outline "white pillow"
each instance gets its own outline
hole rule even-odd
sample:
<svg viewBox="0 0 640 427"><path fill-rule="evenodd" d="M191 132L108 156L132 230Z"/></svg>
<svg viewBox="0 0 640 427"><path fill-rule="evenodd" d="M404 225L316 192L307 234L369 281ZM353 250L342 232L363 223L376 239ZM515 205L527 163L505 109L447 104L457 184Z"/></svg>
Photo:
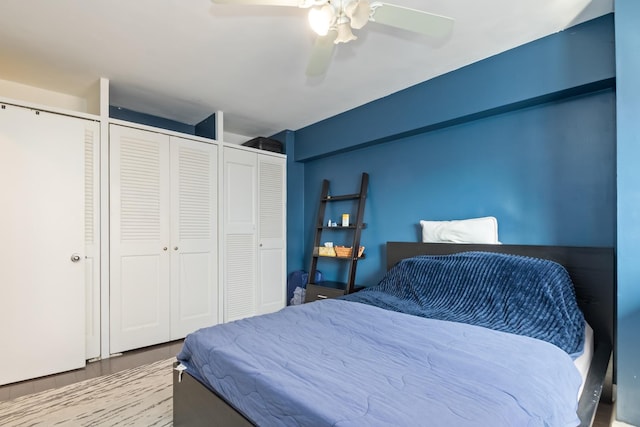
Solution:
<svg viewBox="0 0 640 427"><path fill-rule="evenodd" d="M467 243L490 244L499 244L497 225L497 220L494 216L460 220L440 221L433 221L421 220L420 222L422 229L422 242L439 243Z"/></svg>

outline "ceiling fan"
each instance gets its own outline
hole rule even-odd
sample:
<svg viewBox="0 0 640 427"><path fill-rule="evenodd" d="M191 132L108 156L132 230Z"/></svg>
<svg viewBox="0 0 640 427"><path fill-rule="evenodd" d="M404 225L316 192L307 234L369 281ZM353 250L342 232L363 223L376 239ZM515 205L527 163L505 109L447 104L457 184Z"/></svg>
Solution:
<svg viewBox="0 0 640 427"><path fill-rule="evenodd" d="M238 4L272 6L285 6L311 9L308 16L311 27L318 36L316 40L306 72L310 76L321 75L327 70L335 44L346 43L358 38L353 34L352 29L358 30L364 27L369 21L434 37L443 37L449 34L453 27L453 19L443 16L401 6L378 1L360 0L212 0L213 3L226 4Z"/></svg>

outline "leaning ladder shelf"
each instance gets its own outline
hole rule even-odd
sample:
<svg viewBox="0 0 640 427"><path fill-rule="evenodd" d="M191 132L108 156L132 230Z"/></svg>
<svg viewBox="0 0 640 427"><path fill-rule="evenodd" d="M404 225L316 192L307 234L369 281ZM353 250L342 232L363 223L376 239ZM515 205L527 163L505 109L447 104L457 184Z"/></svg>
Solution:
<svg viewBox="0 0 640 427"><path fill-rule="evenodd" d="M343 195L329 195L329 180L323 180L315 230L309 277L311 287L318 286L323 287L332 297L351 293L355 291L355 280L358 261L364 258L363 254L359 256L361 233L366 226L363 220L369 177L368 173L362 173L360 189L358 193ZM319 249L323 232L328 230L346 230L343 232L352 232L351 246L352 250L350 256L335 256L327 257L319 255ZM355 221L347 226L328 227L325 217L326 207L329 202L355 200L356 208ZM349 263L347 282L331 281L325 281L318 283L311 282L316 276L319 258L326 259L342 260ZM311 295L308 285L306 302L328 297L324 295Z"/></svg>

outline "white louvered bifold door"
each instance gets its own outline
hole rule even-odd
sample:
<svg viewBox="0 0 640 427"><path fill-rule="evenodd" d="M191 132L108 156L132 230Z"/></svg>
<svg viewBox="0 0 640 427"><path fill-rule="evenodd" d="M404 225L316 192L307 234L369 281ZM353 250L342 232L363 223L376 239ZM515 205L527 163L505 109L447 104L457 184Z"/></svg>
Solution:
<svg viewBox="0 0 640 427"><path fill-rule="evenodd" d="M170 202L170 180L169 136L120 126L110 125L110 216L111 220L110 297L110 351L113 353L169 341L170 337Z"/></svg>
<svg viewBox="0 0 640 427"><path fill-rule="evenodd" d="M218 312L217 215L217 146L175 137L171 137L171 248L171 340L180 339L199 328L216 324L218 320Z"/></svg>
<svg viewBox="0 0 640 427"><path fill-rule="evenodd" d="M84 134L86 127L94 125L90 121L8 105L0 105L0 198L2 205L0 212L0 316L0 385L84 367L85 360L84 211Z"/></svg>
<svg viewBox="0 0 640 427"><path fill-rule="evenodd" d="M224 184L223 210L224 282L224 322L236 320L256 314L256 282L257 202L256 174L257 166L257 157L255 153L229 147L224 147Z"/></svg>
<svg viewBox="0 0 640 427"><path fill-rule="evenodd" d="M99 178L100 152L99 148L100 126L96 121L85 129L84 140L85 177L84 181L85 195L85 205L84 209L85 215L85 287L86 309L86 359L91 359L100 356L100 269L99 212Z"/></svg>
<svg viewBox="0 0 640 427"><path fill-rule="evenodd" d="M286 304L286 182L285 178L286 168L286 159L267 155L258 155L258 255L257 314L263 314L273 312L283 308Z"/></svg>

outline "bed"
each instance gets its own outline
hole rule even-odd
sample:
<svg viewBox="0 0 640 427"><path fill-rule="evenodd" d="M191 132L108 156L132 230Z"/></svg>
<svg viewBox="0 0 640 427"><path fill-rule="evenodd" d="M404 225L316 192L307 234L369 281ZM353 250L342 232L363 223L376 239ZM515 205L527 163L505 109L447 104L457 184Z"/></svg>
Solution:
<svg viewBox="0 0 640 427"><path fill-rule="evenodd" d="M388 272L379 285L345 297L286 308L280 312L198 330L188 336L173 375L174 425L244 426L257 425L489 425L531 425L591 425L600 398L613 341L614 256L612 248L589 248L540 246L436 244L389 242L386 247ZM573 282L560 293L574 286L579 314L570 305L557 307L558 294L550 293L551 309L561 317L549 321L550 328L544 328L544 322L524 321L508 311L511 307L531 300L527 294L516 303L500 304L501 299L514 296L493 295L490 300L506 311L491 327L482 324L488 316L454 322L440 314L418 312L427 306L431 311L436 304L406 303L417 292L403 283L417 271L441 259L456 270L445 274L445 281L457 274L459 263L473 264L496 256L508 263L521 262L523 256L538 261L549 260L564 266ZM465 301L487 297L485 288L478 294L460 297ZM394 297L376 303L380 294L395 293ZM449 286L439 287L437 296L448 292ZM548 266L540 261L543 274ZM471 280L463 275L454 280ZM418 258L430 254L426 261ZM582 359L582 375L578 366ZM592 330L591 340L585 339Z"/></svg>

